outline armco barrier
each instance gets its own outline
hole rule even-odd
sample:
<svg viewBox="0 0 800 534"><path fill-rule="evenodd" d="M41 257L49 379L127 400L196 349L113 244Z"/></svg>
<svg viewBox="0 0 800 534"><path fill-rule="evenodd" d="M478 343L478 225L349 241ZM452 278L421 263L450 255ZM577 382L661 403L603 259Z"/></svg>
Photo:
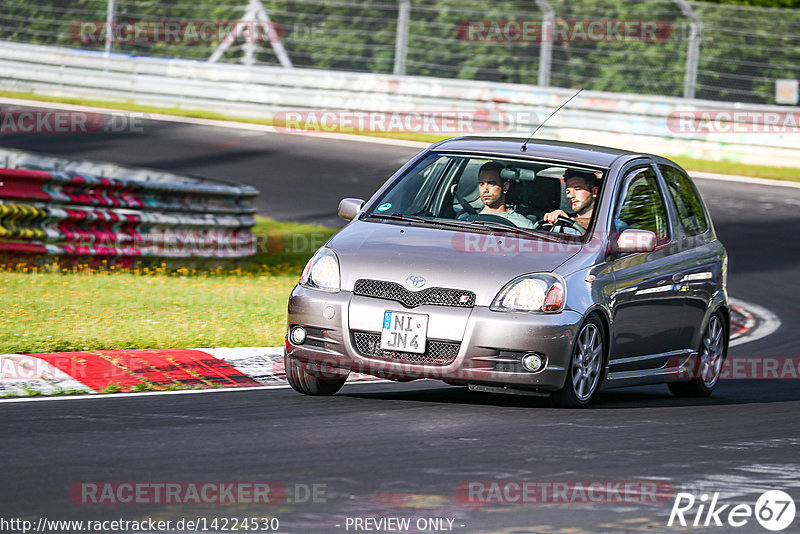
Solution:
<svg viewBox="0 0 800 534"><path fill-rule="evenodd" d="M500 121L513 117L513 124L499 124L501 133L527 136L535 126L575 90L489 82L259 66L225 64L131 56L7 42L0 42L0 90L35 93L45 95L121 101L168 108L205 109L233 116L270 119L279 111L312 109L393 112L465 111ZM601 144L665 154L792 167L800 166L800 135L796 129L769 133L748 131L678 131L669 123L675 112L707 111L729 113L745 111L800 115L800 107L752 105L617 93L585 91L548 122L539 135L544 137Z"/></svg>
<svg viewBox="0 0 800 534"><path fill-rule="evenodd" d="M90 162L62 160L14 151L0 151L0 254L37 255L135 259L140 258L240 258L252 255L255 251L251 229L255 222L252 201L259 192L248 186L239 186L192 177L94 164ZM64 169L81 168L101 174L116 171L139 179L107 177Z"/></svg>

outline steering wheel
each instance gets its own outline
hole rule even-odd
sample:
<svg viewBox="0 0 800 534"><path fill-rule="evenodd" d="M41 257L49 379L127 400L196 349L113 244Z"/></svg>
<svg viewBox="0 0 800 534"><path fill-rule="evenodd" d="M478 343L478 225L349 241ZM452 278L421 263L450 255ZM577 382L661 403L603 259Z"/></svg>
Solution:
<svg viewBox="0 0 800 534"><path fill-rule="evenodd" d="M546 229L551 232L556 231L556 227L565 228L570 228L578 232L582 235L586 232L586 229L575 221L563 216L559 216L556 222L552 224L547 223L543 218L532 225L534 230Z"/></svg>
<svg viewBox="0 0 800 534"><path fill-rule="evenodd" d="M504 224L514 228L518 227L511 221L503 216L485 213L480 213L473 216L468 216L463 220L472 221L482 221L498 223Z"/></svg>

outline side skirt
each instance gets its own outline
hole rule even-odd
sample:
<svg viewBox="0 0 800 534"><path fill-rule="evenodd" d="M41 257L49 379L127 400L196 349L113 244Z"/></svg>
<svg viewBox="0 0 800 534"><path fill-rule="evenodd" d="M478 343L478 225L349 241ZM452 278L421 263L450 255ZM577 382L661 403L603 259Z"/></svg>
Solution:
<svg viewBox="0 0 800 534"><path fill-rule="evenodd" d="M684 381L689 378L694 360L698 351L690 349L684 349L669 352L614 360L609 361L609 367L617 366L634 363L646 364L646 362L656 360L667 360L662 366L657 368L617 371L608 371L603 385L603 389L672 382L679 381Z"/></svg>

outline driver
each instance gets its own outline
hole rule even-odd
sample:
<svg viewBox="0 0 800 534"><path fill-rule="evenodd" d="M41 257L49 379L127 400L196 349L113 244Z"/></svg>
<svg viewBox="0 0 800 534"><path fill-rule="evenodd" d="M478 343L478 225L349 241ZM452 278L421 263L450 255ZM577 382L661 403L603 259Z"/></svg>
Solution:
<svg viewBox="0 0 800 534"><path fill-rule="evenodd" d="M585 229L588 229L599 187L599 183L596 177L591 173L568 169L564 173L565 193L573 211L576 215L572 217L560 209L549 212L544 215L544 221L551 224L555 224L559 217L570 219Z"/></svg>
<svg viewBox="0 0 800 534"><path fill-rule="evenodd" d="M532 228L533 224L529 219L513 210L506 205L506 195L510 186L510 182L507 179L501 178L501 172L504 166L497 162L490 161L482 165L479 171L479 178L478 187L481 200L484 204L484 208L478 214L487 214L506 218L516 226L524 228Z"/></svg>

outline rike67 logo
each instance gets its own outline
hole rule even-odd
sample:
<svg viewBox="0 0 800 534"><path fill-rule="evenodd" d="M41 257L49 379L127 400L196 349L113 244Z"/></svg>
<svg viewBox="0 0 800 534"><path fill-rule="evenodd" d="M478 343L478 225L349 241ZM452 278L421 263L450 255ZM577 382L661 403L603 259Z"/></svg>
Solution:
<svg viewBox="0 0 800 534"><path fill-rule="evenodd" d="M726 526L736 528L747 526L744 530L748 532L754 532L753 519L762 527L771 531L781 531L793 524L796 512L795 504L791 496L781 490L769 490L760 495L754 506L747 504L719 504L719 492L715 492L710 498L708 494L703 494L698 498L691 493L681 492L676 495L667 525L671 527L699 527Z"/></svg>

